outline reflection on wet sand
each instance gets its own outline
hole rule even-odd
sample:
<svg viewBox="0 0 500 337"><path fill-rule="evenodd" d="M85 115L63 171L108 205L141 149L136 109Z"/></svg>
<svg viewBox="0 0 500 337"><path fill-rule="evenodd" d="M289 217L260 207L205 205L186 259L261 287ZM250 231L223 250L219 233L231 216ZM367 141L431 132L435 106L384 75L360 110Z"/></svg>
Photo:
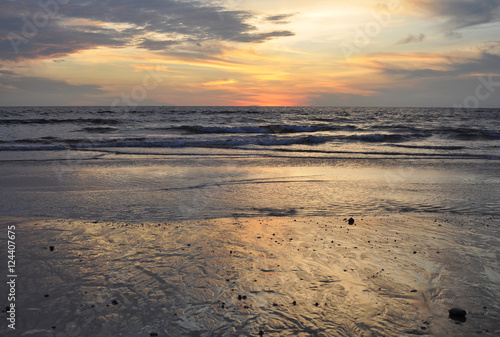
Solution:
<svg viewBox="0 0 500 337"><path fill-rule="evenodd" d="M403 336L408 335L469 336L480 331L486 336L494 336L500 314L498 298L500 268L494 252L498 255L499 237L485 235L486 225L473 230L454 223L417 218L393 216L389 218L356 219L354 226L340 218L303 218L221 219L172 223L98 223L66 220L33 222L10 219L4 220L19 223L19 255L19 332L52 336L277 336ZM461 323L448 318L448 309L461 306L469 312L467 322ZM487 222L498 231L498 219Z"/></svg>

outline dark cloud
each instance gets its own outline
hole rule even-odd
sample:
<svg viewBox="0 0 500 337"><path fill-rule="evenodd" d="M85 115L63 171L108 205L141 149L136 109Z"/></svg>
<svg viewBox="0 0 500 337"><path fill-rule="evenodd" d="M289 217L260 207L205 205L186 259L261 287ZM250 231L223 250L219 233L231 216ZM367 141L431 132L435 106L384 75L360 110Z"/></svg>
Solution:
<svg viewBox="0 0 500 337"><path fill-rule="evenodd" d="M169 40L152 40L145 38L137 46L142 48L147 49L154 51L161 50L165 50L169 48L170 46L177 45L181 42L177 41Z"/></svg>
<svg viewBox="0 0 500 337"><path fill-rule="evenodd" d="M492 74L500 74L500 55L486 52L482 52L478 58L471 58L461 62L451 62L441 65L447 70L437 70L428 68L412 69L398 67L387 63L379 62L380 70L385 73L391 75L399 76L406 79L415 78L442 77L455 77L463 75L479 73Z"/></svg>
<svg viewBox="0 0 500 337"><path fill-rule="evenodd" d="M295 14L291 13L293 14L283 14L267 16L265 19L266 21L270 21L277 24L285 24L290 22L286 20L295 15Z"/></svg>
<svg viewBox="0 0 500 337"><path fill-rule="evenodd" d="M0 79L0 86L2 89L0 92L0 101L6 105L53 105L55 101L62 105L70 104L107 93L95 85L72 85L67 82L38 77L20 76L16 75L12 72L5 70L0 70L3 76Z"/></svg>
<svg viewBox="0 0 500 337"><path fill-rule="evenodd" d="M348 106L352 107L356 106L403 107L446 107L453 108L455 105L464 104L464 100L469 96L475 95L475 89L482 83L475 77L465 78L459 81L455 78L444 77L446 78L426 78L418 80L418 85L412 80L395 81L389 86L375 88L376 94L368 96L327 92L312 94L308 104L319 106ZM498 108L500 105L500 96L493 93L485 100L480 101L480 108ZM500 75L492 78L493 83L500 83ZM483 88L480 93L484 94L486 92Z"/></svg>
<svg viewBox="0 0 500 337"><path fill-rule="evenodd" d="M295 35L291 32L286 30L284 31L276 31L268 33L250 34L243 34L236 39L235 41L240 42L263 42L272 38L277 37L282 37L291 36Z"/></svg>
<svg viewBox="0 0 500 337"><path fill-rule="evenodd" d="M64 18L57 14L48 15L38 5L28 9L24 7L15 8L8 6L13 11L0 13L0 59L9 60L45 58L59 58L81 50L90 49L100 46L113 47L121 47L126 45L131 37L115 29L107 29L96 26L66 26ZM40 18L47 18L42 22Z"/></svg>
<svg viewBox="0 0 500 337"><path fill-rule="evenodd" d="M100 46L111 47L121 47L133 45L152 50L163 50L181 42L194 42L199 44L208 41L249 42L259 43L274 38L293 35L292 31L279 31L263 32L250 22L256 18L253 13L246 11L231 11L219 6L197 1L152 0L136 1L108 0L93 0L78 3L72 2L43 10L36 1L18 1L2 5L2 12L0 16L0 59L11 60L26 58L57 58L82 50ZM70 19L81 19L109 23L104 27L90 24L69 25Z"/></svg>
<svg viewBox="0 0 500 337"><path fill-rule="evenodd" d="M403 38L396 43L397 45L413 43L421 42L425 39L425 35L421 33L420 35L415 36L411 34L410 33L407 37Z"/></svg>
<svg viewBox="0 0 500 337"><path fill-rule="evenodd" d="M4 76L15 76L15 73L11 71L7 70L0 69L0 74L2 74ZM1 80L2 81L0 78L0 84L2 83Z"/></svg>
<svg viewBox="0 0 500 337"><path fill-rule="evenodd" d="M500 20L500 0L449 0L437 1L421 0L416 3L425 8L429 12L436 16L443 17L446 21L444 25L445 30L451 32L458 29L496 21Z"/></svg>
<svg viewBox="0 0 500 337"><path fill-rule="evenodd" d="M486 52L487 53L496 50L500 50L500 41L486 41L479 44L478 47L482 52Z"/></svg>

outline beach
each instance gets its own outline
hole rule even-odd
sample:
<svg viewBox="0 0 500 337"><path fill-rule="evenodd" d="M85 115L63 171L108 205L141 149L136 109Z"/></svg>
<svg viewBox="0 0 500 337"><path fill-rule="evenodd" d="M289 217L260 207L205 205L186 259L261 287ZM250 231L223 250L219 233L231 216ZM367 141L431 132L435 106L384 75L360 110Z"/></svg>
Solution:
<svg viewBox="0 0 500 337"><path fill-rule="evenodd" d="M498 230L499 218L471 219L424 218L406 214L355 219L351 226L344 217L274 217L234 218L156 223L142 223L2 218L3 223L17 226L17 326L15 335L53 336L277 336L470 336L474 335L493 336L498 335L500 275L498 256ZM466 322L458 322L448 317L448 310L455 307L467 310Z"/></svg>
<svg viewBox="0 0 500 337"><path fill-rule="evenodd" d="M37 108L7 110L0 122L3 131L0 146L0 203L2 281L0 287L3 312L0 334L10 336L413 336L497 336L500 332L500 262L500 185L495 111L476 111L449 125L455 116L450 110L412 109L388 109L383 113L378 109L296 108L148 108L126 115L97 108ZM465 310L465 316L448 315L453 308Z"/></svg>

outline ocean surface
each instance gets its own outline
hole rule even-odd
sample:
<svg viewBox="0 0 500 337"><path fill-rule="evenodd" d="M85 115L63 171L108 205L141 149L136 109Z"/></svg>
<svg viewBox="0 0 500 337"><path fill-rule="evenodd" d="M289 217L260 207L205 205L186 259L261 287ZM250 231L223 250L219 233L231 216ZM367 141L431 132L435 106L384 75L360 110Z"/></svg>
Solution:
<svg viewBox="0 0 500 337"><path fill-rule="evenodd" d="M102 151L117 151L131 153L145 153L141 149L166 153L165 149L197 150L202 149L222 149L245 150L265 156L290 156L313 157L339 156L350 157L389 158L406 157L431 158L500 159L500 109L467 110L428 108L347 108L311 107L137 107L111 111L106 107L2 107L0 111L0 151L56 151L92 149Z"/></svg>
<svg viewBox="0 0 500 337"><path fill-rule="evenodd" d="M411 212L497 215L500 208L500 109L465 110L429 108L254 107L168 107L127 107L110 109L106 107L0 107L0 153L2 212L8 215L48 216L128 220L146 220L208 218L232 216L370 214L386 212Z"/></svg>

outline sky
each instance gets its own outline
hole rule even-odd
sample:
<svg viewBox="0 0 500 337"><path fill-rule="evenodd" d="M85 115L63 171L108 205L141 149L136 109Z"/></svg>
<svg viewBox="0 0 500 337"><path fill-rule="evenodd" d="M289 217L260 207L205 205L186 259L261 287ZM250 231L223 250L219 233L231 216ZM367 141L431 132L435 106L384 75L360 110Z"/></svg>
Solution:
<svg viewBox="0 0 500 337"><path fill-rule="evenodd" d="M265 106L367 106L500 108L500 0L327 0L217 0L209 1L171 0L2 0L0 7L0 105L75 105L126 106L145 105L232 106L260 105Z"/></svg>

